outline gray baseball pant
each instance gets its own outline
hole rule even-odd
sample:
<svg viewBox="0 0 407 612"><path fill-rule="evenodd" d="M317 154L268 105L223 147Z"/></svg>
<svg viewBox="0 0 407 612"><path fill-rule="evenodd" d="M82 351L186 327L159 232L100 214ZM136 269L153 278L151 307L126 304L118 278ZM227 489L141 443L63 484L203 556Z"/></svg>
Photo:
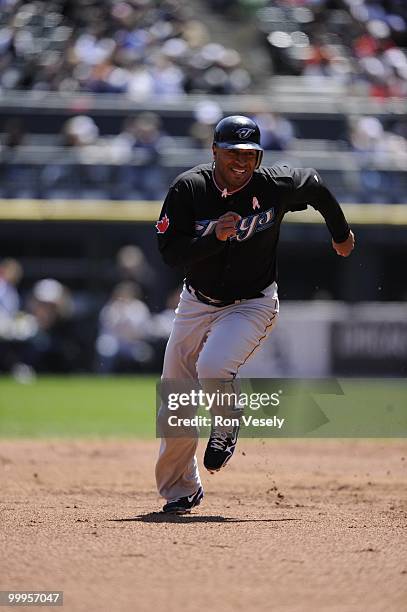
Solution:
<svg viewBox="0 0 407 612"><path fill-rule="evenodd" d="M246 363L270 333L277 320L279 308L277 285L273 283L263 291L265 297L243 300L233 305L222 307L207 305L201 302L184 287L182 291L173 326L165 352L162 379L190 379L204 381L211 379L223 380L226 386L228 381L233 381L242 365ZM173 437L168 426L168 418L173 412L169 411L167 404L163 402L159 410L157 424L161 442L156 469L157 488L161 496L170 501L194 493L201 484L195 451L198 443L198 430L193 431L190 437Z"/></svg>

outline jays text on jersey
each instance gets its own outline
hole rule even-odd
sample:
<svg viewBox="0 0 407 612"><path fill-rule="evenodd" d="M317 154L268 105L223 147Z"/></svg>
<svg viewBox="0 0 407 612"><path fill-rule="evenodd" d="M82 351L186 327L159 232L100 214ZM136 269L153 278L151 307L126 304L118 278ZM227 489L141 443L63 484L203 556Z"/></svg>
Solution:
<svg viewBox="0 0 407 612"><path fill-rule="evenodd" d="M286 212L305 210L309 204L321 213L335 242L343 242L348 238L350 230L339 204L314 169L294 169L287 166L260 167L246 184L236 191L221 190L215 183L212 163L195 167L178 176L171 185L156 226L160 250L165 262L171 265L183 265L186 273L186 283L207 296L219 300L235 300L253 297L276 280L276 253L281 223ZM215 231L217 219L227 211L236 212L242 217L238 224L236 236L225 241L218 240Z"/></svg>

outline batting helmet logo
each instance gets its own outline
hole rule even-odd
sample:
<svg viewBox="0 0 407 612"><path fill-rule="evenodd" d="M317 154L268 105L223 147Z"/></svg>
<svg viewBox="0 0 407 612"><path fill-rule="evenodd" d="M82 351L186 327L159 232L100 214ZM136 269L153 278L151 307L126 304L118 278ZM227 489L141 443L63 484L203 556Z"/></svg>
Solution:
<svg viewBox="0 0 407 612"><path fill-rule="evenodd" d="M244 139L247 140L255 131L255 129L249 128L240 128L240 129L236 131L236 133L240 139Z"/></svg>

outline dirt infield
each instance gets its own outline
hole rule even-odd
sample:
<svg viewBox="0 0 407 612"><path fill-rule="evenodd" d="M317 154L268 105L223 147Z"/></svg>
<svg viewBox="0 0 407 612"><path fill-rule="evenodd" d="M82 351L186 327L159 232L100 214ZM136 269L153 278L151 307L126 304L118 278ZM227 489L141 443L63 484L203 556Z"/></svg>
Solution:
<svg viewBox="0 0 407 612"><path fill-rule="evenodd" d="M155 513L162 505L154 490L153 471L157 442L125 441L7 441L0 443L1 523L1 555L0 586L2 590L63 590L65 611L193 611L198 610L299 611L399 611L407 609L407 444L400 441L278 441L256 442L241 439L235 458L224 471L214 476L203 474L206 496L203 504L189 517L168 517Z"/></svg>

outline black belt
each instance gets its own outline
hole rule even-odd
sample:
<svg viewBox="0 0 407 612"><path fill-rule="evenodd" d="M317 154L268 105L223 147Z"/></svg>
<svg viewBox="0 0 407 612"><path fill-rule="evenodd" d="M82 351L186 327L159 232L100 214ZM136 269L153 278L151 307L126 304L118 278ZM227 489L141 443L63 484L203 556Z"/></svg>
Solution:
<svg viewBox="0 0 407 612"><path fill-rule="evenodd" d="M249 297L232 300L225 300L225 301L212 298L204 294L200 291L194 288L190 285L186 283L186 288L190 294L195 296L199 301L207 305L219 307L223 307L239 303L243 301L248 299L252 299L264 297L264 293L259 292Z"/></svg>

